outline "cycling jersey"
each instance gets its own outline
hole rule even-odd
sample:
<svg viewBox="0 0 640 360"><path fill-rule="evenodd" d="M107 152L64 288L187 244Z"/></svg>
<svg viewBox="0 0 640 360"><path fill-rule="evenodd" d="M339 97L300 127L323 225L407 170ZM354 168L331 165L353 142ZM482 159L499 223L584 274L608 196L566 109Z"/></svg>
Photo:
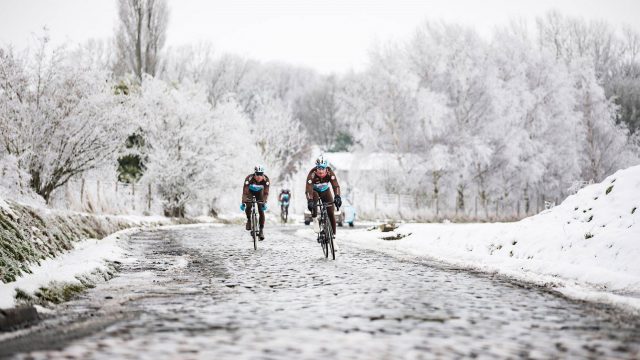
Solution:
<svg viewBox="0 0 640 360"><path fill-rule="evenodd" d="M269 194L269 190L270 182L268 177L265 173L263 180L259 182L256 179L254 174L249 174L245 179L243 190L243 198L242 202L250 201L251 196L262 192L262 201L266 202Z"/></svg>
<svg viewBox="0 0 640 360"><path fill-rule="evenodd" d="M307 181L305 193L308 200L312 200L314 192L324 193L331 187L335 195L340 195L340 188L335 174L331 168L327 166L327 171L325 177L320 177L317 173L317 168L314 167L309 173L307 177Z"/></svg>

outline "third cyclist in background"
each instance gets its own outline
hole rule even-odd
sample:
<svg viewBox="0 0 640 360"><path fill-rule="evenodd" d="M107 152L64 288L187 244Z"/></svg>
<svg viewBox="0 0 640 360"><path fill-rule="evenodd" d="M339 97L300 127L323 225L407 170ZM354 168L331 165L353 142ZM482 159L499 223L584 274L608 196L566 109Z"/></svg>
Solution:
<svg viewBox="0 0 640 360"><path fill-rule="evenodd" d="M319 197L326 203L334 203L327 206L327 212L331 222L331 225L334 235L336 234L336 222L333 204L339 210L341 203L340 188L335 174L328 164L327 160L321 155L316 161L316 166L308 173L305 192L308 203L308 208L311 213L313 218L317 218L317 208L316 203ZM339 249L334 237L335 250ZM314 220L314 226L317 226L317 220ZM332 194L330 188L332 188L335 198ZM318 232L320 230L316 228Z"/></svg>
<svg viewBox="0 0 640 360"><path fill-rule="evenodd" d="M282 189L279 195L279 201L281 208L281 218L284 223L286 223L288 218L288 210L290 202L291 197L290 190L286 188Z"/></svg>

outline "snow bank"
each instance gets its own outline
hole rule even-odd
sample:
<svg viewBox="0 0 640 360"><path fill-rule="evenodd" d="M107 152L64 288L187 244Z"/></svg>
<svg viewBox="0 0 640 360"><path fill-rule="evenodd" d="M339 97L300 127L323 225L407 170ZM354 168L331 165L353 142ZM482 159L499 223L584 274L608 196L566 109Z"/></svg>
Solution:
<svg viewBox="0 0 640 360"><path fill-rule="evenodd" d="M108 216L54 210L30 206L9 201L0 201L0 282L7 283L14 281L22 275L30 273L32 266L40 265L42 261L55 257L74 248L75 243L80 240L92 238L99 239L120 230L136 226L166 223L171 223L170 219L158 217Z"/></svg>
<svg viewBox="0 0 640 360"><path fill-rule="evenodd" d="M16 289L21 291L20 295L29 301L64 301L69 293L90 286L99 281L104 281L112 276L113 266L108 264L106 260L123 262L125 253L118 245L116 239L129 231L135 231L136 227L194 223L192 219L173 219L157 216L121 216L99 215L49 209L0 199L0 308L15 306Z"/></svg>
<svg viewBox="0 0 640 360"><path fill-rule="evenodd" d="M30 295L34 294L42 287L54 283L76 284L83 285L78 277L95 270L108 271L106 260L122 262L126 260L124 250L117 243L119 238L127 232L133 230L129 229L117 233L101 240L91 239L78 242L71 251L54 258L41 261L39 266L35 266L30 269L31 273L19 277L16 281L4 284L0 282L0 308L7 308L15 306L15 300L16 289L20 289Z"/></svg>
<svg viewBox="0 0 640 360"><path fill-rule="evenodd" d="M588 186L566 199L561 205L515 223L467 224L403 224L394 231L382 233L379 229L342 232L341 239L352 244L397 254L406 254L429 257L490 272L495 272L554 287L574 298L622 303L640 310L640 220L640 165L615 172L601 183ZM400 239L383 241L383 237Z"/></svg>

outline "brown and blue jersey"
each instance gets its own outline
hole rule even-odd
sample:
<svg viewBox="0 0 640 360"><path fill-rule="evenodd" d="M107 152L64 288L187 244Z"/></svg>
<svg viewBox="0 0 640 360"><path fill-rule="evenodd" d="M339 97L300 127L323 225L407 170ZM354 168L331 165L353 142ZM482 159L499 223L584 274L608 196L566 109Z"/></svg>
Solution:
<svg viewBox="0 0 640 360"><path fill-rule="evenodd" d="M340 195L340 188L335 174L331 168L327 166L327 171L325 177L320 177L317 173L317 169L315 166L309 173L307 177L307 181L306 186L305 193L308 200L312 200L314 192L323 193L329 190L330 186L332 188L335 195Z"/></svg>
<svg viewBox="0 0 640 360"><path fill-rule="evenodd" d="M265 174L263 177L262 181L258 181L255 176L255 174L249 174L245 179L243 189L243 198L242 202L250 201L252 195L261 194L261 201L267 202L269 191L270 182L268 176Z"/></svg>

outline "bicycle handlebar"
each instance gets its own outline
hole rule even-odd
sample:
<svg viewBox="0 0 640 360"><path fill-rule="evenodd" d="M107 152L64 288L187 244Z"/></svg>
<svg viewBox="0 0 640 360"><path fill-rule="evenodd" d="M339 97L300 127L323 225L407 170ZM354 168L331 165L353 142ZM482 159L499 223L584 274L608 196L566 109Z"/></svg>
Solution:
<svg viewBox="0 0 640 360"><path fill-rule="evenodd" d="M247 204L251 203L264 204L267 202L263 201L257 201L254 199L250 201L244 201L243 203Z"/></svg>

